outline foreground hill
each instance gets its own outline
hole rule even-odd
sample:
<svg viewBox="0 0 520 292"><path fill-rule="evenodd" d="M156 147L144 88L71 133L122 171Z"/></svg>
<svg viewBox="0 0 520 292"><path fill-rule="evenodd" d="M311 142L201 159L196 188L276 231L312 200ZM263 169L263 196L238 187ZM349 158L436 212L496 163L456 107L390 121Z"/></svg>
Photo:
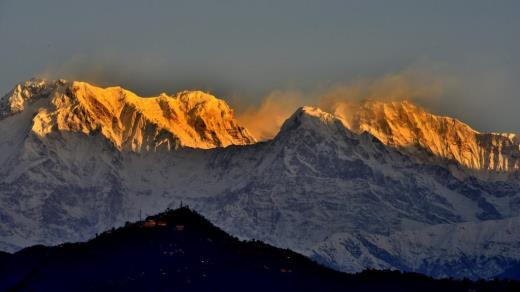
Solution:
<svg viewBox="0 0 520 292"><path fill-rule="evenodd" d="M443 280L435 280L418 274L378 271L368 271L354 275L344 274L322 267L302 256L291 251L276 248L257 241L244 242L230 236L186 207L148 218L144 221L106 232L86 243L66 244L54 247L37 246L25 249L12 255L0 256L0 289L51 291L117 290L122 291L138 290L213 291L396 291L511 291L520 288L520 284L513 282L478 282Z"/></svg>
<svg viewBox="0 0 520 292"><path fill-rule="evenodd" d="M155 147L150 143L150 151L128 151L110 138L122 120L116 117L113 124L105 123L103 111L93 111L103 124L91 132L68 130L59 127L62 111L52 112L50 123L41 123L40 114L60 100L51 96L24 102L22 110L15 107L0 120L0 248L11 252L36 244L54 245L64 242L86 241L98 233L137 219L141 209L144 214L155 214L176 206L183 200L228 233L244 239L258 239L278 247L289 248L341 271L356 272L369 268L419 272L438 277L494 278L506 274L512 278L520 260L520 173L512 170L499 180L472 176L471 172L460 176L449 167L454 165L462 171L467 168L452 161L439 163L420 159L433 154L419 147L414 154L384 143L369 132L358 133L349 129L341 117L310 107L299 108L286 122L274 140L259 143L207 149ZM120 96L88 91L91 100ZM74 114L65 114L63 120L77 121ZM107 108L111 103L119 104L118 99L103 101ZM135 111L144 117L149 108L140 109ZM81 88L75 97L84 96ZM72 108L84 111L80 104ZM43 135L34 129L46 129ZM195 120L200 112L194 111Z"/></svg>

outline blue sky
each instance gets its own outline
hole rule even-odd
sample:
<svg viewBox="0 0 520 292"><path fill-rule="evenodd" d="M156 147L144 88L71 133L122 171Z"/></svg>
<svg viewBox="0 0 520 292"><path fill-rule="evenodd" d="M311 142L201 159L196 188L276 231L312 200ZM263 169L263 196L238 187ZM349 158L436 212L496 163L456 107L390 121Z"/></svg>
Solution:
<svg viewBox="0 0 520 292"><path fill-rule="evenodd" d="M228 99L239 108L261 103L262 98L274 91L285 90L316 94L331 87L350 84L356 80L379 80L391 74L425 78L420 84L442 80L444 86L434 99L420 101L436 112L455 116L473 125L479 130L520 132L518 113L520 109L520 1L417 1L306 1L302 0L256 1L148 1L0 0L0 93L7 93L17 82L36 76L86 80L101 85L120 85L143 95L153 95L164 91L172 93L184 89L204 89Z"/></svg>

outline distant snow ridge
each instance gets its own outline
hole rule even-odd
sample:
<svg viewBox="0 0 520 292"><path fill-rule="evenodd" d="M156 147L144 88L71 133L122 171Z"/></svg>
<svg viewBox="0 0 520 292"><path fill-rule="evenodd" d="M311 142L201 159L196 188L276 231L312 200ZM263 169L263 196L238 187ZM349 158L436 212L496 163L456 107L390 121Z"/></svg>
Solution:
<svg viewBox="0 0 520 292"><path fill-rule="evenodd" d="M351 120L310 107L300 108L286 121L274 139L257 144L233 119L229 107L215 98L199 92L181 93L171 97L140 98L120 88L101 89L84 83L59 81L49 82L33 80L22 84L2 99L3 113L0 124L0 250L13 251L32 244L55 244L66 241L86 240L97 233L139 218L139 214L150 215L187 203L228 233L244 238L254 238L303 253L329 266L346 271L357 271L367 268L387 268L421 272L431 275L478 278L499 276L520 266L520 248L520 173L510 169L501 179L477 177L471 172L461 176L451 169L456 160L446 163L441 156L431 155L434 149L445 149L441 136L452 136L434 125L450 126L458 131L469 130L455 122L433 122L412 111L403 116L397 111L386 109L387 114L374 117L388 120L390 130L381 126L381 135L372 134L384 121L372 125L368 117L361 124L371 125L372 131L357 131ZM385 141L384 136L400 143L426 130L439 148L426 149L401 147ZM461 148L456 144L447 148L455 153ZM423 130L412 130L419 121ZM243 145L239 147L218 147L232 144ZM507 140L513 136L501 135ZM410 119L418 121L402 123Z"/></svg>
<svg viewBox="0 0 520 292"><path fill-rule="evenodd" d="M149 150L161 148L170 149L181 147L204 148L223 147L231 145L244 145L256 142L253 136L233 119L233 112L225 102L200 91L183 91L174 96L163 94L157 97L142 98L127 90L117 87L103 89L84 82L48 81L34 79L20 84L12 91L0 100L0 118L18 113L37 100L47 100L36 109L32 131L42 137L56 130L88 134L98 131L118 148L133 151Z"/></svg>

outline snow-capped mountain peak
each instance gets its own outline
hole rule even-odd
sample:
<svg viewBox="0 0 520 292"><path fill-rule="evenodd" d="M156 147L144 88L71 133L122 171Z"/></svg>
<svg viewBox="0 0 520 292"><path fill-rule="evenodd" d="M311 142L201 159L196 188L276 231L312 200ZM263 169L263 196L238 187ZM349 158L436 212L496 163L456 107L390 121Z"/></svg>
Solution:
<svg viewBox="0 0 520 292"><path fill-rule="evenodd" d="M329 113L325 112L318 108L309 106L305 106L297 109L294 114L285 121L281 128L280 132L282 133L291 130L295 128L301 128L312 129L317 131L321 131L325 129L333 129L344 128L343 124L339 117Z"/></svg>
<svg viewBox="0 0 520 292"><path fill-rule="evenodd" d="M88 134L98 131L119 149L137 151L163 148L170 149L181 147L204 148L224 147L230 145L244 145L256 142L254 137L234 119L232 109L222 100L201 91L184 91L172 96L161 94L160 96L144 98L120 87L101 88L85 82L74 81L68 82L63 80L51 81L33 79L18 85L0 101L1 117L5 118L26 110L34 111L32 131L39 136L43 137L53 132L76 132ZM46 102L35 104L39 99L44 99Z"/></svg>
<svg viewBox="0 0 520 292"><path fill-rule="evenodd" d="M50 96L49 95L59 86L65 85L66 81L62 80L49 81L40 79L34 79L34 78L18 84L8 93L0 98L0 119L7 116L23 111L25 108L26 104L38 98Z"/></svg>
<svg viewBox="0 0 520 292"><path fill-rule="evenodd" d="M473 170L488 170L502 172L520 170L520 143L516 135L512 134L480 133L461 121L450 117L440 116L429 113L422 108L408 101L383 101L367 100L359 103L345 103L338 106L335 113L340 116L351 131L358 133L366 131L372 134L385 144L399 149L423 161L426 159L418 148L426 151L439 158L454 161L466 168Z"/></svg>

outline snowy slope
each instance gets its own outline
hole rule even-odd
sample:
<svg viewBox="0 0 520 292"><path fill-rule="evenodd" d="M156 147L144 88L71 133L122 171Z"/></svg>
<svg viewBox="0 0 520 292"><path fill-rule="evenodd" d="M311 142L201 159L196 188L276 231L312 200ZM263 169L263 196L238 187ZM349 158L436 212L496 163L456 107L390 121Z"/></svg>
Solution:
<svg viewBox="0 0 520 292"><path fill-rule="evenodd" d="M440 277L475 278L486 278L490 279L499 275L509 268L517 266L520 262L520 216L506 219L477 222L468 222L453 224L441 224L417 230L407 230L396 232L390 235L380 235L361 233L340 233L332 235L313 249L314 259L340 270L349 271L357 271L366 267L378 269L398 269L406 271L413 271Z"/></svg>
<svg viewBox="0 0 520 292"><path fill-rule="evenodd" d="M474 276L490 277L505 271L510 263L520 260L515 229L502 229L508 221L520 216L520 190L518 177L514 172L505 180L484 180L470 176L459 177L441 164L421 163L416 157L382 143L369 133L358 134L345 127L345 120L315 108L305 107L298 110L285 123L280 132L273 140L261 143L206 149L180 148L174 151L165 147L156 147L154 151L123 151L113 136L107 134L116 127L85 132L59 128L60 110L47 102L55 98L34 98L17 113L12 111L0 120L0 160L0 249L13 251L28 245L85 240L104 230L139 218L139 214L150 215L178 205L182 202L195 208L217 225L236 236L260 239L281 247L287 247L313 257L331 266L348 271L371 267L403 268L414 271L424 271L433 275ZM433 246L428 242L444 242L454 230L466 238L460 226L472 226L471 230L504 230L500 234L453 241L444 249ZM51 130L42 135L35 130L36 118L46 107L54 113ZM484 257L476 264L450 270L445 263L460 262L467 256L468 240L480 247L471 251L471 257ZM349 238L360 245L363 256L357 257L340 242ZM422 265L409 257L423 253L427 263ZM392 260L382 259L378 251L392 255ZM500 249L485 249L490 244L500 245ZM415 237L425 239L415 246ZM488 262L503 263L491 267ZM102 123L101 128L111 124Z"/></svg>

